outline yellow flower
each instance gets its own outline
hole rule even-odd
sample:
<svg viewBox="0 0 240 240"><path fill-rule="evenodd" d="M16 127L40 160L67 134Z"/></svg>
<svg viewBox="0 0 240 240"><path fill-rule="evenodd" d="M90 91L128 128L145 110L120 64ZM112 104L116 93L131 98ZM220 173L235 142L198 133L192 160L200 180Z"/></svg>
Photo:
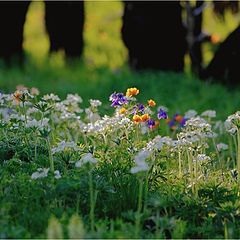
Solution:
<svg viewBox="0 0 240 240"><path fill-rule="evenodd" d="M126 94L127 97L131 97L139 94L139 90L138 89L134 87L135 88L128 88Z"/></svg>
<svg viewBox="0 0 240 240"><path fill-rule="evenodd" d="M150 99L149 101L148 99L148 104L150 107L154 107L156 104L156 102L154 100Z"/></svg>
<svg viewBox="0 0 240 240"><path fill-rule="evenodd" d="M133 118L134 123L138 124L139 123L143 120L142 119L139 115L134 115Z"/></svg>
<svg viewBox="0 0 240 240"><path fill-rule="evenodd" d="M141 118L142 122L145 122L149 120L150 119L149 114L145 114L141 116Z"/></svg>
<svg viewBox="0 0 240 240"><path fill-rule="evenodd" d="M127 110L125 109L127 108L121 108L119 111L120 114L125 114Z"/></svg>

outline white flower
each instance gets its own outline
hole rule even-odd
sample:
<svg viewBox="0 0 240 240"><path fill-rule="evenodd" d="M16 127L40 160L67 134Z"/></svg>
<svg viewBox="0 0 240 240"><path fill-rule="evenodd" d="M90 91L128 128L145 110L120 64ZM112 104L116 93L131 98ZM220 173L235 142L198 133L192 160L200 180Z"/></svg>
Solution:
<svg viewBox="0 0 240 240"><path fill-rule="evenodd" d="M41 120L37 121L36 119L28 120L27 119L26 128L35 128L44 129L42 128L47 127L49 126L48 123L49 119L48 118L44 118Z"/></svg>
<svg viewBox="0 0 240 240"><path fill-rule="evenodd" d="M225 122L224 124L227 131L231 134L235 134L240 126L240 111L239 111L234 114L229 116Z"/></svg>
<svg viewBox="0 0 240 240"><path fill-rule="evenodd" d="M158 109L159 112L160 110L161 109L166 112L168 112L168 108L164 106L159 106Z"/></svg>
<svg viewBox="0 0 240 240"><path fill-rule="evenodd" d="M216 145L217 149L219 152L222 151L223 151L228 149L228 145L223 143L220 143Z"/></svg>
<svg viewBox="0 0 240 240"><path fill-rule="evenodd" d="M71 148L75 150L75 151L79 151L80 149L78 148L76 143L72 141L70 142L61 141L57 146L57 147L52 148L52 152L53 154L64 151L66 147L67 148Z"/></svg>
<svg viewBox="0 0 240 240"><path fill-rule="evenodd" d="M96 122L96 121L101 119L100 115L98 113L94 112L92 112L90 108L86 108L85 111L85 112L87 115L88 120L92 123Z"/></svg>
<svg viewBox="0 0 240 240"><path fill-rule="evenodd" d="M134 158L135 166L131 168L130 172L133 174L143 171L147 171L149 168L148 164L144 161L150 156L151 152L146 150L141 150L141 151L137 153L137 154Z"/></svg>
<svg viewBox="0 0 240 240"><path fill-rule="evenodd" d="M139 162L136 166L131 168L130 172L133 174L135 174L139 172L146 171L148 171L149 168L146 162L142 161L144 162Z"/></svg>
<svg viewBox="0 0 240 240"><path fill-rule="evenodd" d="M147 105L147 108L146 106L144 110L145 114L147 114L152 115L153 113L153 112Z"/></svg>
<svg viewBox="0 0 240 240"><path fill-rule="evenodd" d="M97 163L97 159L95 159L91 153L89 153L85 154L83 157L82 156L80 160L75 163L76 168L77 167L80 167L85 164L88 163L95 164Z"/></svg>
<svg viewBox="0 0 240 240"><path fill-rule="evenodd" d="M55 170L54 173L55 176L53 176L57 179L60 179L61 178L61 174L60 174L59 170Z"/></svg>
<svg viewBox="0 0 240 240"><path fill-rule="evenodd" d="M98 100L96 100L90 99L89 101L91 106L93 107L97 107L102 105L102 102Z"/></svg>
<svg viewBox="0 0 240 240"><path fill-rule="evenodd" d="M95 134L105 134L111 132L116 131L119 129L124 129L122 128L129 129L133 126L133 123L129 118L125 117L120 114L116 114L115 116L111 117L105 115L104 117L96 121L97 122L87 124L84 128L83 131L88 133Z"/></svg>
<svg viewBox="0 0 240 240"><path fill-rule="evenodd" d="M35 172L31 175L31 179L35 179L33 180L40 178L44 178L48 176L49 168L38 168L36 172Z"/></svg>
<svg viewBox="0 0 240 240"><path fill-rule="evenodd" d="M174 141L169 137L168 136L162 137L159 135L154 138L154 139L147 143L147 145L145 149L149 151L157 150L161 150L164 145L169 146L170 146L170 147L175 145Z"/></svg>
<svg viewBox="0 0 240 240"><path fill-rule="evenodd" d="M68 94L66 100L63 102L67 105L72 104L76 103L74 104L78 103L82 103L83 99L82 101L82 98L77 94L72 95L74 94Z"/></svg>
<svg viewBox="0 0 240 240"><path fill-rule="evenodd" d="M148 158L150 156L151 152L146 150L141 150L141 151L137 153L137 154L134 158L134 160L136 163L141 162L146 160L146 158Z"/></svg>
<svg viewBox="0 0 240 240"><path fill-rule="evenodd" d="M143 135L147 133L149 129L147 125L144 123L140 123L140 125L141 129L140 127L141 132Z"/></svg>
<svg viewBox="0 0 240 240"><path fill-rule="evenodd" d="M195 117L197 114L198 113L194 110L189 110L185 113L184 117L188 119Z"/></svg>
<svg viewBox="0 0 240 240"><path fill-rule="evenodd" d="M42 99L46 101L60 101L60 98L56 95L52 93L50 94L44 95Z"/></svg>
<svg viewBox="0 0 240 240"><path fill-rule="evenodd" d="M34 113L39 112L39 110L34 107L30 107L32 108L27 109L27 115L30 115Z"/></svg>
<svg viewBox="0 0 240 240"><path fill-rule="evenodd" d="M197 156L193 161L201 162L206 161L212 160L210 158L210 157L204 154L198 154Z"/></svg>
<svg viewBox="0 0 240 240"><path fill-rule="evenodd" d="M207 110L205 111L200 115L204 117L215 118L216 116L216 111L212 110Z"/></svg>

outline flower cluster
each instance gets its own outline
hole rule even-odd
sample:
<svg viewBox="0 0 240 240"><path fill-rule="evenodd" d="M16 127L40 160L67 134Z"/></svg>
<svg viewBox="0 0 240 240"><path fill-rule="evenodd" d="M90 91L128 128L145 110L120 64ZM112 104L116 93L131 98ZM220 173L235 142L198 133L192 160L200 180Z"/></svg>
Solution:
<svg viewBox="0 0 240 240"><path fill-rule="evenodd" d="M19 138L23 136L25 142L30 142L36 144L35 149L35 154L37 154L37 145L38 141L46 145L49 152L49 168L38 166L37 171L32 174L31 179L46 178L49 172L57 179L61 177L61 173L53 168L59 158L69 156L72 158L67 163L74 163L77 168L89 163L93 168L98 161L94 156L98 156L94 151L95 147L99 151L103 145L107 149L121 145L121 140L127 147L129 152L135 152L132 156L134 164L130 164L130 172L134 173L150 171L157 160L157 156L162 154L166 156L180 159L179 169L184 168L184 164L191 162L196 165L210 160L206 152L211 144L209 139L214 142L217 136L214 131L220 128L224 131L223 123L218 123L213 120L216 116L216 112L212 110L208 110L199 115L195 110L189 110L184 115L174 114L172 118L168 118L167 108L161 106L157 106L156 100L150 99L145 102L138 102L137 97L140 92L136 87L128 88L125 94L114 92L109 98L111 105L115 110L113 116L101 115L98 109L103 103L96 99L89 99L89 106L85 109L81 107L82 98L76 94L68 94L65 100L61 100L59 96L51 93L41 97L37 91L33 88L32 93L27 89L19 89L13 94L0 94L0 129L5 135L10 134L18 134ZM225 123L225 128L232 134L238 131L240 124L240 112L230 115ZM214 146L216 157L226 153L228 149L228 145L220 142ZM182 155L189 158L187 162L181 162ZM168 128L165 126L169 126L172 131L170 138ZM188 169L195 169L191 165ZM130 138L137 138L133 140Z"/></svg>
<svg viewBox="0 0 240 240"><path fill-rule="evenodd" d="M149 99L145 105L142 103L136 103L136 99L134 98L133 97L139 94L140 91L135 87L131 88L127 89L126 94L120 93L114 93L110 96L109 100L112 102L111 106L116 108L116 109L119 114L127 116L128 118L132 117L132 122L138 125L140 124L142 128L148 127L150 129L154 129L158 127L159 123L160 122L156 120L152 117L153 113L152 108L156 107L156 103L153 99ZM166 111L164 111L161 107L157 113L157 117L159 120L162 119L167 119L168 117Z"/></svg>

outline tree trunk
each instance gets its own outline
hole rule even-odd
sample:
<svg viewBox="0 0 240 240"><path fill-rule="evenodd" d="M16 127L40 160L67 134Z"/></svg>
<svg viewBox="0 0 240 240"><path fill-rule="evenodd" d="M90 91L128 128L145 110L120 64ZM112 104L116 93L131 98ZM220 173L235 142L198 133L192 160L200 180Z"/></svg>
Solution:
<svg viewBox="0 0 240 240"><path fill-rule="evenodd" d="M52 1L45 1L46 10L45 15L46 28L49 35L50 41L50 52L56 51L60 49L64 49L67 57L80 57L83 51L83 38L84 16L84 1L60 1L56 2Z"/></svg>
<svg viewBox="0 0 240 240"><path fill-rule="evenodd" d="M226 39L220 46L218 50L216 52L212 60L208 66L203 72L201 77L206 78L213 78L215 81L225 83L232 85L238 84L240 81L240 71L239 73L240 65L240 24Z"/></svg>
<svg viewBox="0 0 240 240"><path fill-rule="evenodd" d="M30 1L0 1L0 27L1 31L0 42L0 57L8 64L10 64L12 60L16 60L22 62L23 58L23 32L25 19L27 11Z"/></svg>
<svg viewBox="0 0 240 240"><path fill-rule="evenodd" d="M184 70L184 55L186 51L186 31L182 23L182 15L181 17L182 9L178 0L173 2L161 1L157 2L149 1L136 2L134 1L124 1L125 6L124 10L122 32L122 38L129 52L129 63L130 67L136 70L147 69L166 70L179 72Z"/></svg>

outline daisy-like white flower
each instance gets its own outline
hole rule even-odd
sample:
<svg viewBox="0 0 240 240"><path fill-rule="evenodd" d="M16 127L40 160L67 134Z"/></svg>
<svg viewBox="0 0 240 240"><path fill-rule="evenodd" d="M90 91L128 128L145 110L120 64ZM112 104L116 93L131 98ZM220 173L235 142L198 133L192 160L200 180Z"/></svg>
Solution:
<svg viewBox="0 0 240 240"><path fill-rule="evenodd" d="M188 119L195 117L197 114L197 112L196 111L191 109L192 110L188 110L185 114L184 116L187 120Z"/></svg>
<svg viewBox="0 0 240 240"><path fill-rule="evenodd" d="M31 175L31 179L36 180L34 179L44 178L48 176L49 168L38 168L36 172L35 172Z"/></svg>
<svg viewBox="0 0 240 240"><path fill-rule="evenodd" d="M149 167L147 163L144 161L140 162L136 165L137 166L132 167L130 171L132 174L136 174L136 173L144 171L148 171Z"/></svg>
<svg viewBox="0 0 240 240"><path fill-rule="evenodd" d="M55 170L54 173L55 177L54 175L55 179L60 179L61 177L60 171L59 170Z"/></svg>
<svg viewBox="0 0 240 240"><path fill-rule="evenodd" d="M102 105L102 102L100 100L96 100L90 99L89 101L91 106L94 107L98 107Z"/></svg>
<svg viewBox="0 0 240 240"><path fill-rule="evenodd" d="M44 95L42 99L46 101L60 101L60 100L59 96L56 95L52 93L50 94Z"/></svg>
<svg viewBox="0 0 240 240"><path fill-rule="evenodd" d="M236 112L236 113L229 116L228 117L224 124L227 131L231 134L235 134L240 127L240 111Z"/></svg>
<svg viewBox="0 0 240 240"><path fill-rule="evenodd" d="M216 116L216 111L214 110L207 110L205 111L200 115L204 117L215 118Z"/></svg>
<svg viewBox="0 0 240 240"><path fill-rule="evenodd" d="M97 163L97 159L93 157L94 156L90 153L85 154L84 156L82 156L80 160L75 163L75 165L77 168L81 167L85 164L88 163L92 164L96 164Z"/></svg>
<svg viewBox="0 0 240 240"><path fill-rule="evenodd" d="M135 174L139 172L146 171L148 171L149 167L147 163L144 161L150 156L151 152L146 150L141 150L134 158L135 166L131 168L130 172L133 174Z"/></svg>
<svg viewBox="0 0 240 240"><path fill-rule="evenodd" d="M219 152L222 151L227 150L228 149L228 145L224 143L220 143L216 145L217 149Z"/></svg>
<svg viewBox="0 0 240 240"><path fill-rule="evenodd" d="M42 118L44 119L37 121L39 120L34 119L28 120L27 119L26 128L33 128L44 129L42 128L47 127L49 126L48 121L49 123L49 119L47 118Z"/></svg>
<svg viewBox="0 0 240 240"><path fill-rule="evenodd" d="M210 157L205 154L198 154L196 158L193 159L193 161L202 162L210 161L212 159Z"/></svg>
<svg viewBox="0 0 240 240"><path fill-rule="evenodd" d="M57 146L57 147L52 148L52 154L53 154L64 151L66 147L67 148L71 148L76 151L77 151L81 150L78 148L76 143L72 141L72 142L61 141Z"/></svg>
<svg viewBox="0 0 240 240"><path fill-rule="evenodd" d="M82 99L78 94L68 94L66 100L64 101L66 105L72 104L75 103L82 103L83 100Z"/></svg>

